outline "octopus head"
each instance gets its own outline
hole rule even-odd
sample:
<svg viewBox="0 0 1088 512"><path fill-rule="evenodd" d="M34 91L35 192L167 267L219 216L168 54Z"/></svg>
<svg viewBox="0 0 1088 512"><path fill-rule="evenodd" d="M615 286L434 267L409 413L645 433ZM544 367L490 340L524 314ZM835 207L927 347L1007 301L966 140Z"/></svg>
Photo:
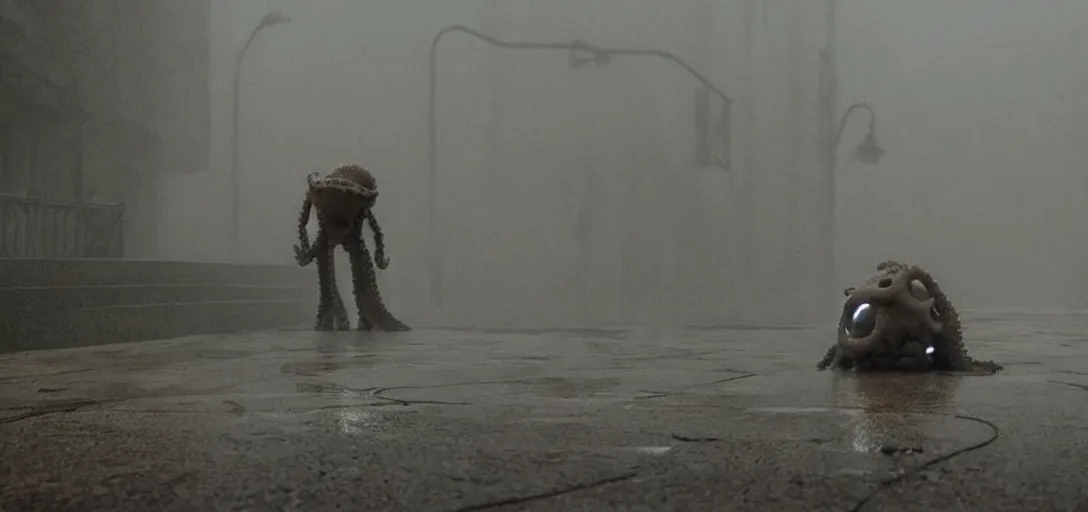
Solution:
<svg viewBox="0 0 1088 512"><path fill-rule="evenodd" d="M370 173L357 166L341 166L322 178L317 173L311 174L307 179L309 185L308 196L323 220L323 226L331 242L339 244L351 236L355 223L365 211L373 207L376 202L378 193L376 181Z"/></svg>
<svg viewBox="0 0 1088 512"><path fill-rule="evenodd" d="M933 354L935 337L941 334L944 324L935 306L934 290L928 288L925 282L931 282L922 270L914 267L892 263L885 263L878 267L878 272L861 286L845 290L846 299L839 322L838 333L838 344L848 355L861 360L900 353L907 344L919 343L927 355Z"/></svg>

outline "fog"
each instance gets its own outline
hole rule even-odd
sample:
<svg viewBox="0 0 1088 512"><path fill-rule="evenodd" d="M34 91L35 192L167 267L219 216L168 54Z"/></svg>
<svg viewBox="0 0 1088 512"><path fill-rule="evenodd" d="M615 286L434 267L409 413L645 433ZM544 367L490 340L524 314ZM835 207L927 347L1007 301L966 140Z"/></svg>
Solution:
<svg viewBox="0 0 1088 512"><path fill-rule="evenodd" d="M831 271L835 290L854 284L887 258L921 265L931 271L960 308L1081 308L1087 281L1081 265L1088 238L1083 228L1088 104L1087 3L1050 0L1045 8L1020 2L987 0L901 1L839 0L837 20L838 116L851 104L867 101L877 112L879 140L888 153L875 167L851 157L868 125L865 111L851 117L838 151L834 269L820 257L823 155L828 128L821 113L819 52L826 39L823 2L674 0L531 1L527 0L395 1L298 0L272 3L292 20L263 30L249 48L240 71L241 258L253 262L291 264L296 221L308 174L348 162L363 165L376 174L381 192L376 209L393 263L380 277L384 299L409 323L474 326L661 325L823 321L840 298L821 286ZM228 186L234 58L270 4L265 1L212 2L212 157L208 169L162 176L159 256L172 260L230 260ZM436 244L430 243L428 126L429 59L432 40L443 27L459 23L504 40L568 43L577 40L604 47L666 50L682 58L732 98L732 169L699 165L695 157L693 96L699 83L678 65L659 58L622 56L570 69L567 52L504 50L456 32L443 39L438 51ZM442 308L431 304L431 262L442 270Z"/></svg>
<svg viewBox="0 0 1088 512"><path fill-rule="evenodd" d="M1061 0L1047 2L1044 8L1011 1L893 2L842 0L840 8L840 66L842 99L863 98L878 108L882 141L890 154L878 169L844 165L840 174L840 269L851 272L885 255L918 262L930 268L959 304L973 307L1082 308L1087 275L1082 270L1088 235L1082 224L1088 205L1085 201L1088 128L1088 91L1085 87L1088 4Z"/></svg>

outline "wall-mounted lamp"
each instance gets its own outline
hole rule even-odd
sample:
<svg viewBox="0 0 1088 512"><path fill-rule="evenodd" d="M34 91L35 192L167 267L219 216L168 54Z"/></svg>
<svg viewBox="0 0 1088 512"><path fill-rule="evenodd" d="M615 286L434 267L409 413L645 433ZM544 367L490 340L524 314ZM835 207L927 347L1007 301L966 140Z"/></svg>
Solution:
<svg viewBox="0 0 1088 512"><path fill-rule="evenodd" d="M266 13L258 25L257 30L270 26L287 23L291 21L289 17L277 9L273 9Z"/></svg>
<svg viewBox="0 0 1088 512"><path fill-rule="evenodd" d="M885 151L880 145L876 135L875 120L870 125L869 131L863 140L856 147L856 152L860 160L865 163L871 165L878 165L881 159L884 155Z"/></svg>
<svg viewBox="0 0 1088 512"><path fill-rule="evenodd" d="M577 69L591 62L595 63L598 67L608 64L611 60L611 54L595 47L590 46L586 43L580 40L576 40L571 46L568 59L568 64L570 69Z"/></svg>
<svg viewBox="0 0 1088 512"><path fill-rule="evenodd" d="M857 103L849 107L845 112L839 122L839 126L832 144L831 151L834 152L838 147L842 137L848 120L851 114L856 110L860 108L868 111L870 115L870 120L868 132L862 141L857 145L855 150L859 160L870 165L877 165L885 154L885 150L880 146L876 133L876 126L877 120L875 112L867 103Z"/></svg>

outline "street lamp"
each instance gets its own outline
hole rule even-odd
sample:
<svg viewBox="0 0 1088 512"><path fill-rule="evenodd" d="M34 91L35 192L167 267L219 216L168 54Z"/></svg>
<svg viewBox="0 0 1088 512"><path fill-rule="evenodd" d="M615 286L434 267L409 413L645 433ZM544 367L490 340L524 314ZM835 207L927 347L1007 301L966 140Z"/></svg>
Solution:
<svg viewBox="0 0 1088 512"><path fill-rule="evenodd" d="M240 72L242 63L248 49L255 38L263 29L272 26L288 23L291 19L277 9L272 9L266 13L250 33L245 43L239 51L235 59L233 97L232 102L232 131L230 148L231 152L230 181L230 205L231 209L230 232L232 252L234 261L240 260L240 175L239 152L239 121L240 99Z"/></svg>
<svg viewBox="0 0 1088 512"><path fill-rule="evenodd" d="M672 53L663 50L641 49L603 48L591 45L579 40L572 42L511 42L498 39L463 25L450 25L439 31L433 39L430 54L429 143L428 215L429 219L428 234L430 278L429 287L432 308L436 311L441 308L443 291L437 230L436 203L437 199L437 170L438 164L437 145L437 53L440 41L448 33L459 32L471 36L493 46L506 49L533 50L559 50L568 52L568 66L573 70L592 62L599 66L609 63L613 56L653 56L668 60L679 66L698 81L705 89L722 100L727 105L732 103L731 99L703 75L682 59Z"/></svg>
<svg viewBox="0 0 1088 512"><path fill-rule="evenodd" d="M855 147L855 153L859 160L869 165L878 165L886 151L880 146L876 133L877 118L874 110L865 102L850 105L840 119L835 134L828 148L827 184L825 190L827 206L822 245L826 266L823 270L826 274L821 292L823 297L831 297L835 286L836 272L835 252L837 227L837 181L838 161L837 154L846 125L850 117L856 110L861 109L868 111L870 118L868 132L861 142Z"/></svg>
<svg viewBox="0 0 1088 512"><path fill-rule="evenodd" d="M870 165L877 165L885 154L885 150L880 145L876 133L876 124L877 120L875 112L868 104L863 102L852 105L847 109L840 120L835 139L832 141L832 152L837 151L840 144L849 117L855 110L860 108L868 111L870 115L869 129L864 139L855 148L856 153L860 160Z"/></svg>

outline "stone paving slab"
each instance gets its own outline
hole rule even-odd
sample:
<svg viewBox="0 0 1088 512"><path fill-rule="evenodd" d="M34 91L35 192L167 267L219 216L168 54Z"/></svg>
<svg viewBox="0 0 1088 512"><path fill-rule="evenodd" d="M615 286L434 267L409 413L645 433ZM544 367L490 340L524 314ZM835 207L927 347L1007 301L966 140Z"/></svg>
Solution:
<svg viewBox="0 0 1088 512"><path fill-rule="evenodd" d="M481 330L420 330L397 334L319 333L299 329L2 355L0 364L0 511L68 510L402 510L406 511L543 510L1088 510L1088 319L1074 315L975 315L965 320L972 355L1005 363L1008 371L997 376L841 375L814 369L831 340L829 328Z"/></svg>

